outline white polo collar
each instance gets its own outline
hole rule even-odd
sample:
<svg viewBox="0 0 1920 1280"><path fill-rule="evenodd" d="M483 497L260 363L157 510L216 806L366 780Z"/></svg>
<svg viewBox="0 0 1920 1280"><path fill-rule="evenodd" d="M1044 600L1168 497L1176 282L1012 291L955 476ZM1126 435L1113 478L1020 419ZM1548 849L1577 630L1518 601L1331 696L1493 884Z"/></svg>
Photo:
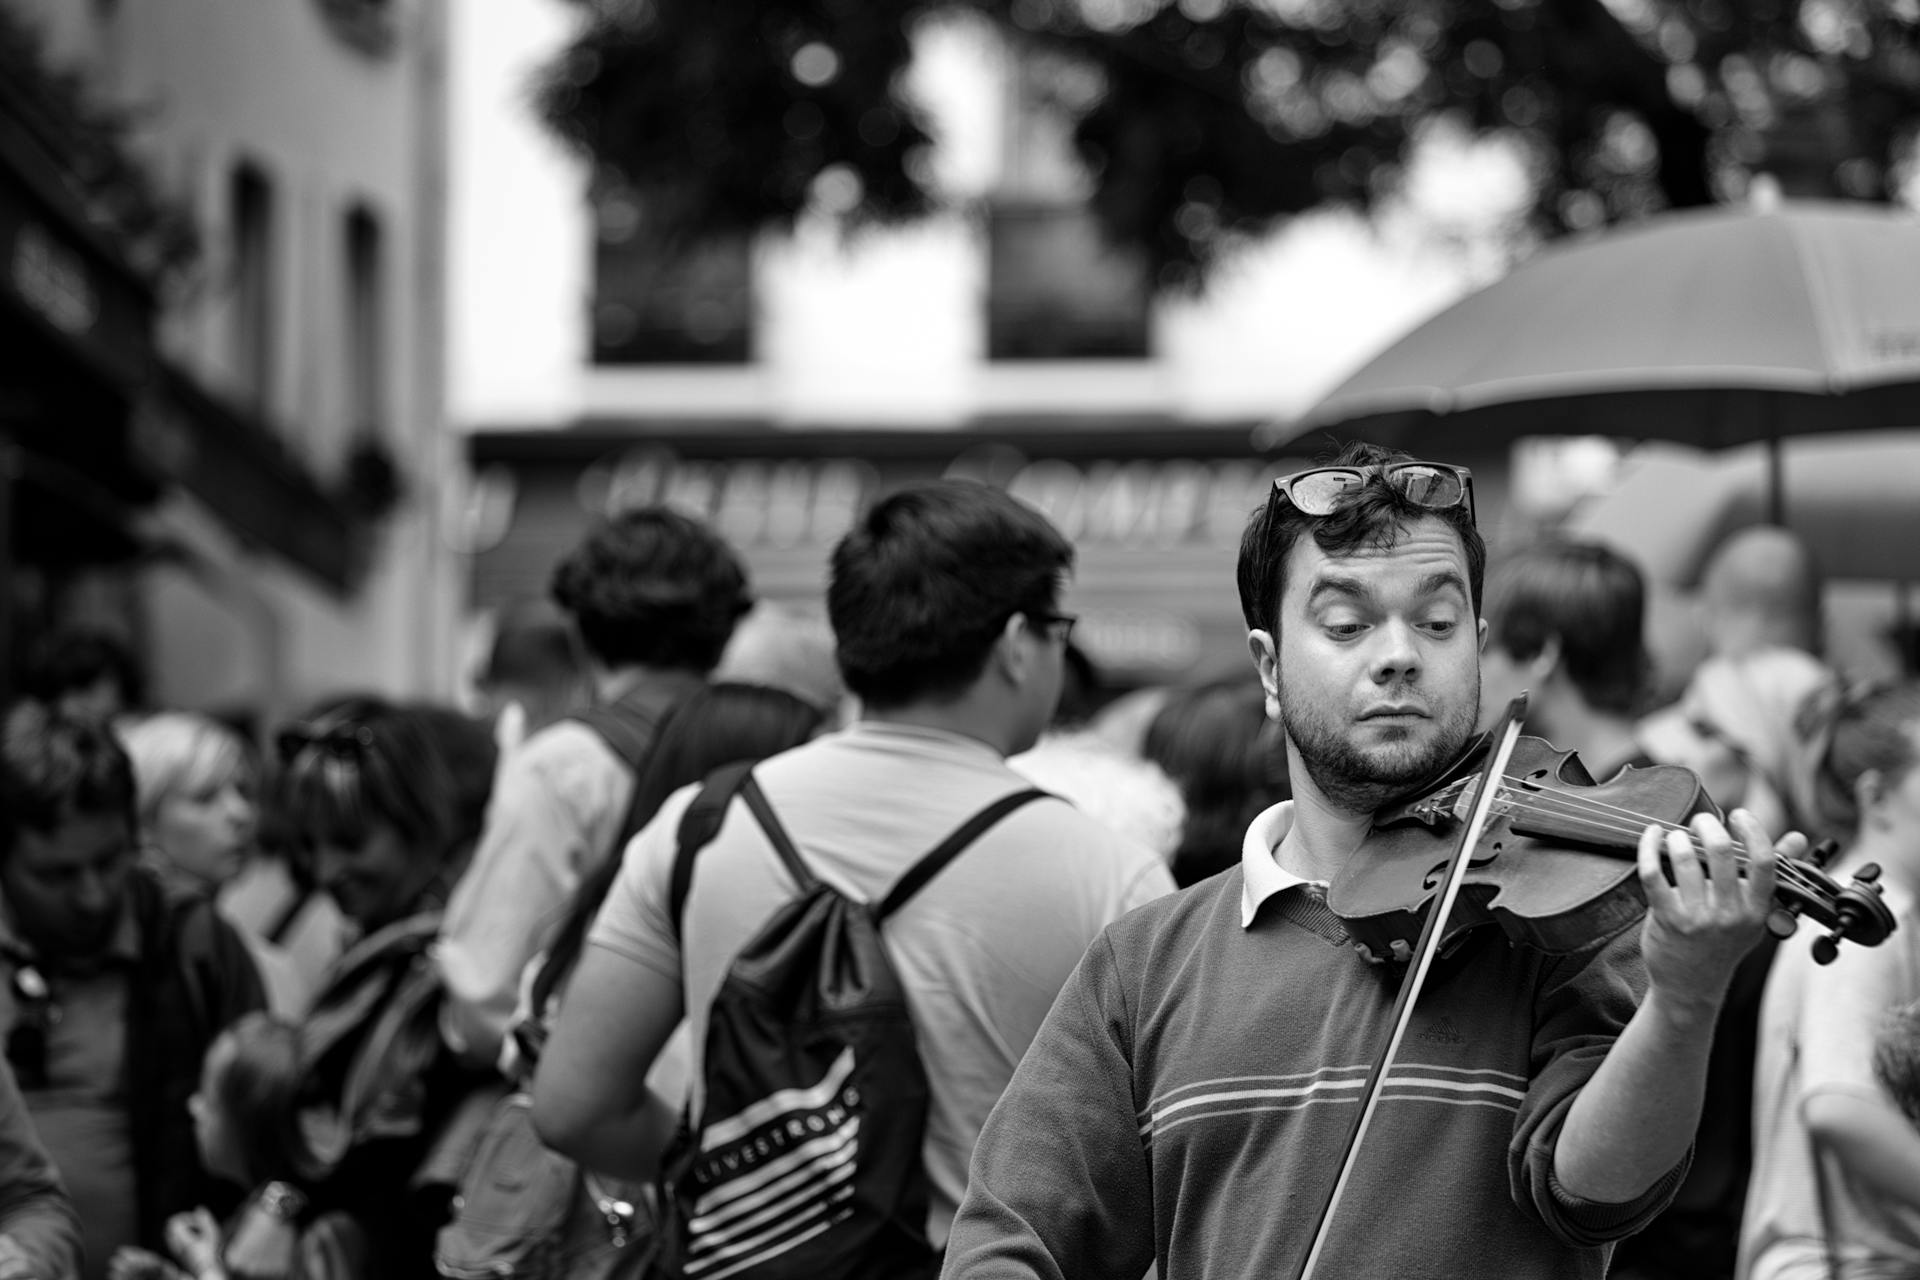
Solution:
<svg viewBox="0 0 1920 1280"><path fill-rule="evenodd" d="M1243 840L1242 857L1243 882L1242 909L1242 928L1251 927L1260 906L1268 899L1286 890L1302 885L1318 883L1292 873L1279 864L1276 857L1277 849L1291 828L1293 817L1293 801L1283 801L1263 811L1254 818Z"/></svg>

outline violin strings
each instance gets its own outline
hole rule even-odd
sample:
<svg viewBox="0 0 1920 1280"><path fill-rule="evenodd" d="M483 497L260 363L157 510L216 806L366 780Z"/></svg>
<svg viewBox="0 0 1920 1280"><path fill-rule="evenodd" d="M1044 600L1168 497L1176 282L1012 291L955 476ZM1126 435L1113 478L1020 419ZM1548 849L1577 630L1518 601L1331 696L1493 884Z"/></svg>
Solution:
<svg viewBox="0 0 1920 1280"><path fill-rule="evenodd" d="M1528 800L1514 800L1514 807L1522 812L1553 816L1587 816L1614 811L1621 815L1621 820L1595 823L1601 830L1623 836L1637 837L1648 826L1656 826L1668 833L1692 834L1683 825L1650 818L1611 806L1577 801L1569 797L1535 794ZM1783 859L1776 863L1776 877L1783 882L1807 889L1817 889L1816 881L1791 860ZM1737 866L1751 866L1751 850L1736 838L1730 844Z"/></svg>
<svg viewBox="0 0 1920 1280"><path fill-rule="evenodd" d="M1594 823L1602 830L1614 834L1636 837L1648 826L1656 826L1669 833L1691 834L1687 827L1593 799L1553 793L1527 791L1511 785L1505 788L1513 807L1520 811L1550 816L1572 816L1613 819ZM1810 891L1820 889L1814 880L1791 861L1783 859L1776 864L1776 877L1783 882ZM1751 853L1747 846L1736 839L1730 844L1739 866L1751 865ZM1514 785L1522 780L1512 775L1503 775L1503 782Z"/></svg>
<svg viewBox="0 0 1920 1280"><path fill-rule="evenodd" d="M1509 785L1507 791L1519 811L1561 816L1616 815L1619 821L1595 824L1612 834L1636 837L1648 826L1657 826L1668 832L1690 833L1684 825L1669 822L1590 798L1523 790ZM1814 893L1824 892L1822 886L1791 861L1783 860L1776 864L1777 880ZM1736 839L1731 844L1738 866L1750 865L1751 855L1747 847ZM1513 785L1523 780L1513 775L1503 775L1503 781ZM1532 797L1531 804L1520 797Z"/></svg>
<svg viewBox="0 0 1920 1280"><path fill-rule="evenodd" d="M1657 826L1669 833L1692 834L1685 824L1671 822L1586 797L1580 797L1558 793L1523 790L1517 791L1510 787L1508 791L1522 810L1544 814L1573 815L1605 815L1619 818L1618 822L1603 828L1618 833L1636 836L1648 826ZM1741 866L1751 859L1750 849L1736 838L1730 838L1731 847L1738 855L1747 855ZM1504 779L1510 783L1520 781L1509 775Z"/></svg>

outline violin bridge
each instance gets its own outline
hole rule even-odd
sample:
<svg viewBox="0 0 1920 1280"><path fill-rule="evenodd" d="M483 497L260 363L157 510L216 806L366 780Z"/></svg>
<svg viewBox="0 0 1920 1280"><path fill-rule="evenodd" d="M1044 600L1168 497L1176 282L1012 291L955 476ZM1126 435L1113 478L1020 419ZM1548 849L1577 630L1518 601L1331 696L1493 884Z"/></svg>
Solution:
<svg viewBox="0 0 1920 1280"><path fill-rule="evenodd" d="M1445 822L1465 820L1469 816L1470 804L1469 788L1476 776L1458 780L1429 794L1411 806L1408 812L1417 819L1431 826L1437 826Z"/></svg>

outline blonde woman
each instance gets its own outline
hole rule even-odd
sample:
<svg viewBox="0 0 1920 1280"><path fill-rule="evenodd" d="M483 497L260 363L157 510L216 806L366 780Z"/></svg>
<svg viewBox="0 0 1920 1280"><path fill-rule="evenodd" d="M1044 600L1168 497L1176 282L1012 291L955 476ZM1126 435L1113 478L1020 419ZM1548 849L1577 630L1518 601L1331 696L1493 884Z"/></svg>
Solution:
<svg viewBox="0 0 1920 1280"><path fill-rule="evenodd" d="M259 813L255 798L255 766L244 739L221 722L195 713L167 712L148 717L121 729L121 738L134 767L141 838L148 862L174 893L215 895L222 911L246 940L267 989L270 1009L280 1017L297 1018L305 1012L321 974L344 947L348 928L336 906L283 858L267 855L257 848Z"/></svg>

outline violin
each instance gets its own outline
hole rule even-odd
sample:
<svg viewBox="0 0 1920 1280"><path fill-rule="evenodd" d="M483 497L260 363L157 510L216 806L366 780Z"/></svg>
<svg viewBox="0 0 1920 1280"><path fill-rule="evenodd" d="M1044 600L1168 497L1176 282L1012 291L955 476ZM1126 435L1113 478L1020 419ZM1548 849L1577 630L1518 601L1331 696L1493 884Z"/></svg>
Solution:
<svg viewBox="0 0 1920 1280"><path fill-rule="evenodd" d="M1682 831L1696 814L1723 816L1692 770L1674 765L1630 767L1603 784L1592 778L1575 752L1559 750L1542 738L1520 735L1494 788L1485 829L1469 857L1457 900L1447 917L1441 947L1468 930L1491 923L1512 940L1554 955L1577 950L1635 921L1646 909L1636 863L1638 841L1647 825ZM1490 742L1484 737L1422 792L1376 813L1372 836L1328 887L1327 903L1369 958L1406 960L1419 936L1485 771ZM1776 910L1767 924L1776 937L1787 937L1803 916L1829 931L1813 945L1817 962L1829 963L1843 940L1872 947L1887 939L1896 923L1882 899L1878 866L1868 865L1843 886L1822 866L1834 845L1826 841L1810 860L1779 859L1776 874ZM1747 851L1735 840L1735 861L1744 867Z"/></svg>
<svg viewBox="0 0 1920 1280"><path fill-rule="evenodd" d="M1369 838L1328 885L1326 902L1369 958L1408 960L1383 1051L1369 1069L1337 1177L1320 1209L1300 1280L1313 1277L1333 1220L1434 957L1468 930L1492 924L1512 939L1553 954L1572 952L1629 925L1646 911L1637 862L1640 837L1649 826L1685 832L1689 818L1720 812L1691 770L1677 766L1632 767L1605 783L1596 783L1574 753L1519 733L1527 699L1523 693L1510 704L1501 722L1430 783L1377 813ZM1792 933L1802 915L1830 930L1813 947L1817 962L1830 963L1841 940L1876 946L1894 932L1895 918L1882 900L1878 868L1864 867L1843 887L1816 860L1776 860L1776 908L1767 925L1777 937ZM1746 866L1750 852L1735 839L1735 863Z"/></svg>

